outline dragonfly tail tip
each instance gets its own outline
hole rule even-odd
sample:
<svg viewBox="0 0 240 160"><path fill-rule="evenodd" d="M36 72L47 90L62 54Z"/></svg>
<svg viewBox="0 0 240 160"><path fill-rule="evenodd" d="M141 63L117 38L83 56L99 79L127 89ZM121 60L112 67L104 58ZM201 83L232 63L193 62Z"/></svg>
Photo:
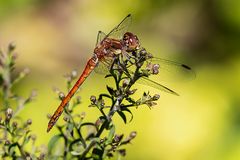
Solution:
<svg viewBox="0 0 240 160"><path fill-rule="evenodd" d="M50 125L48 125L47 130L47 134L52 128L52 126Z"/></svg>

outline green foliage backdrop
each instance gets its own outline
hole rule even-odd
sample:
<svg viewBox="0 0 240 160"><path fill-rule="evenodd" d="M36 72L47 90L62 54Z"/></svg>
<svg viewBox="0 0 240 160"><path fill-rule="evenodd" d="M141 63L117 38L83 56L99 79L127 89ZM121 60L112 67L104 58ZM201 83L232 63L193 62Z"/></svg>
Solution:
<svg viewBox="0 0 240 160"><path fill-rule="evenodd" d="M162 82L181 95L179 97L160 92L161 98L153 109L144 108L133 110L135 116L133 122L126 125L120 120L115 120L118 125L117 132L128 134L133 130L138 132L138 136L127 148L128 152L126 159L199 160L210 160L214 159L229 160L239 159L240 133L239 127L240 119L240 102L239 98L240 92L238 88L240 80L240 14L239 10L240 4L238 0L221 1L207 0L199 0L195 1L185 0L176 1L172 0L152 0L148 1L134 0L113 1L109 0L76 1L72 0L66 1L62 0L44 1L37 0L33 1L29 0L0 0L0 47L5 48L12 40L17 46L18 57L16 73L27 66L32 72L14 88L20 94L26 97L32 89L37 89L38 97L31 103L26 105L26 109L19 114L24 118L32 118L32 132L37 134L38 144L47 143L56 130L46 134L48 120L45 115L53 112L58 105L58 101L51 88L57 86L64 90L65 82L62 76L75 68L81 72L88 58L92 55L98 29L108 33L128 12L133 14L133 21L130 30L138 35L142 45L155 56L185 63L193 67L197 75L194 81L186 82L179 82L178 75ZM86 107L90 102L89 97L105 91L105 85L114 83L100 75L93 73L79 90L83 106L75 109L80 113L84 110L88 115L89 120L94 120L98 113ZM143 85L138 85L139 90L148 90L154 93L159 91ZM62 124L62 119L58 122Z"/></svg>

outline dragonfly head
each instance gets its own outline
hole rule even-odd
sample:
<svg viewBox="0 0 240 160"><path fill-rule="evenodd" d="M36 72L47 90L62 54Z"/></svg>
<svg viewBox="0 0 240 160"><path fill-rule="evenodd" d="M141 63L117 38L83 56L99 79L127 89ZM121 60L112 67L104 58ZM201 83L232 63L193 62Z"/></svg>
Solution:
<svg viewBox="0 0 240 160"><path fill-rule="evenodd" d="M137 36L132 33L128 32L126 32L123 37L123 41L124 47L125 45L127 49L125 50L129 51L133 51L137 49L139 49L140 45L140 43L137 37Z"/></svg>

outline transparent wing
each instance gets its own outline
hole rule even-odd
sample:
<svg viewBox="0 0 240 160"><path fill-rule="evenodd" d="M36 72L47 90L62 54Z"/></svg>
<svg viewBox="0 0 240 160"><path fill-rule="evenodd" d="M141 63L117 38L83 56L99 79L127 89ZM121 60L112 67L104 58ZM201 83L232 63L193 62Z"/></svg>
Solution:
<svg viewBox="0 0 240 160"><path fill-rule="evenodd" d="M109 70L113 62L113 58L107 57L106 56L103 60L102 59L100 63L97 63L99 64L95 67L94 71L99 74L107 75L109 72Z"/></svg>
<svg viewBox="0 0 240 160"><path fill-rule="evenodd" d="M159 79L159 80L166 81L164 80L173 81L187 81L195 79L196 75L194 71L188 66L184 64L168 60L160 58L154 58L156 57L149 59L149 63L150 62L154 64L159 64L159 72L157 75Z"/></svg>
<svg viewBox="0 0 240 160"><path fill-rule="evenodd" d="M123 35L123 34L127 32L132 20L131 14L128 14L121 22L106 35L106 37L114 38L115 39L121 39Z"/></svg>
<svg viewBox="0 0 240 160"><path fill-rule="evenodd" d="M106 34L104 32L100 31L98 31L97 39L95 47L96 46L106 37Z"/></svg>
<svg viewBox="0 0 240 160"><path fill-rule="evenodd" d="M179 94L165 86L154 81L153 81L150 79L146 77L142 77L136 82L147 86L153 87L154 88L165 92L168 93L179 96Z"/></svg>
<svg viewBox="0 0 240 160"><path fill-rule="evenodd" d="M98 73L99 74L106 75L109 71L109 67L103 63L97 63L99 64L95 67L94 72Z"/></svg>

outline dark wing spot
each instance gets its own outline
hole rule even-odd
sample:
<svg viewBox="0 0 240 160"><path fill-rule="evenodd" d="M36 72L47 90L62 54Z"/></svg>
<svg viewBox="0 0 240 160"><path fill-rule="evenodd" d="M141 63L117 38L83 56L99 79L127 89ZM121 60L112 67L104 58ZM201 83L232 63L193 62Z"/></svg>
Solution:
<svg viewBox="0 0 240 160"><path fill-rule="evenodd" d="M190 70L192 69L188 66L183 64L181 66L185 68L186 69Z"/></svg>
<svg viewBox="0 0 240 160"><path fill-rule="evenodd" d="M132 15L130 14L129 14L125 17L130 17Z"/></svg>

